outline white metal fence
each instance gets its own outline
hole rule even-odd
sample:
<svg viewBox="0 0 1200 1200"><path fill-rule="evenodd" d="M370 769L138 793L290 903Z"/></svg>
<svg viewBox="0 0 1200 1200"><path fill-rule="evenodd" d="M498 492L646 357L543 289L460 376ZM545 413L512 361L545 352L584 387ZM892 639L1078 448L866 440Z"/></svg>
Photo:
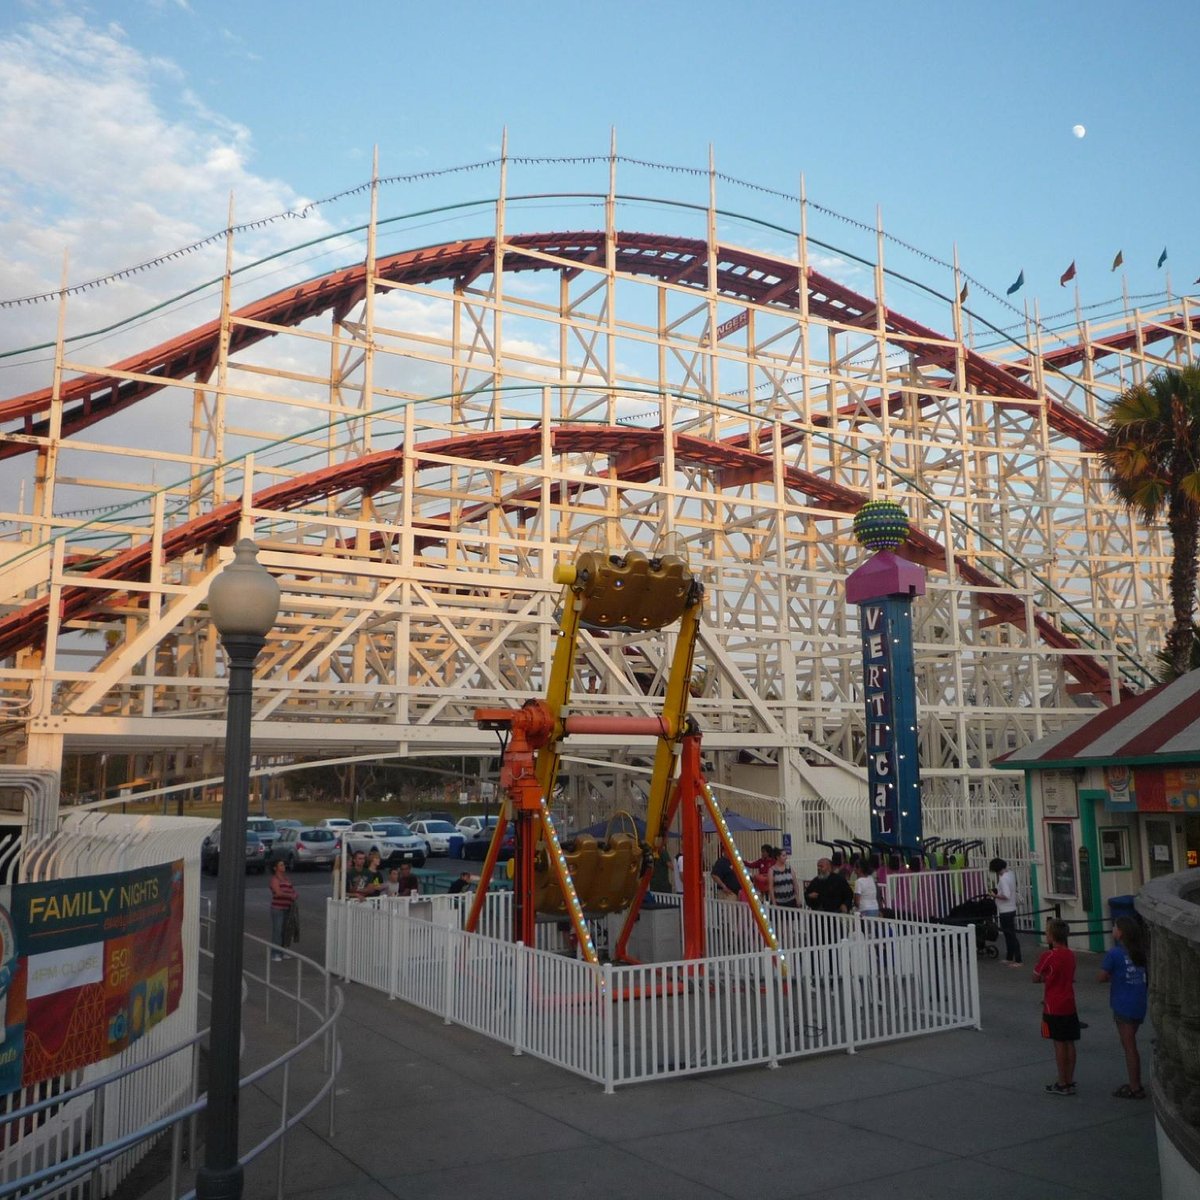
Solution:
<svg viewBox="0 0 1200 1200"><path fill-rule="evenodd" d="M577 958L461 929L463 899L446 895L421 901L329 901L327 912L327 967L331 972L382 991L602 1084L607 1092L623 1084L789 1059L979 1024L978 974L971 929L769 908L782 947L779 954L763 949L747 905L721 901L709 902L709 956L699 960L594 967ZM512 896L501 894L488 899L492 928L499 933ZM680 912L664 897L659 919L678 922Z"/></svg>
<svg viewBox="0 0 1200 1200"><path fill-rule="evenodd" d="M33 1200L105 1196L126 1173L121 1163L138 1161L161 1136L170 1136L166 1200L195 1200L194 1178L198 1160L197 1122L206 1107L207 1096L196 1094L196 1061L202 1041L211 1035L208 1029L151 1057L108 1071L52 1098L7 1112L9 1126L32 1127L68 1108L83 1115L76 1127L60 1124L59 1152L32 1163L22 1176L0 1180L0 1199L11 1197ZM243 1167L276 1148L275 1184L269 1193L279 1200L285 1195L288 1134L324 1101L328 1102L328 1135L334 1136L334 1082L342 1062L337 1027L343 1004L343 995L320 964L289 950L283 963L273 961L278 948L261 938L245 934L244 1015L253 1022L254 1035L246 1039L240 1083L243 1122L252 1125L260 1139L239 1153ZM140 1091L158 1096L158 1068L173 1061L188 1061L190 1086L182 1101L148 1122L131 1123L114 1137L84 1137L92 1130L108 1129L104 1119L115 1104ZM247 1062L251 1046L262 1056L278 1051L289 1015L294 1020L293 1046L253 1069ZM212 923L207 919L200 930L205 935L199 956L211 957ZM271 1019L272 1009L283 1009L284 1020ZM269 1194L259 1181L255 1195ZM247 1123L246 1112L252 1103L255 1111Z"/></svg>

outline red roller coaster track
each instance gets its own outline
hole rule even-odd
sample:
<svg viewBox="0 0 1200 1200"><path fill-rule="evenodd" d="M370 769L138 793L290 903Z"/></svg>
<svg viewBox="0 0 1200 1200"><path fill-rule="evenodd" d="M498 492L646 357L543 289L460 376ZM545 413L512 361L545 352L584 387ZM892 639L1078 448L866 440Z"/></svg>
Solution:
<svg viewBox="0 0 1200 1200"><path fill-rule="evenodd" d="M254 508L282 512L352 488L374 493L400 478L406 453L413 455L418 470L437 465L426 457L450 455L485 462L525 463L542 453L540 429L470 434L377 453L301 476L262 490L253 499ZM552 430L551 443L554 454L607 453L620 479L644 483L661 473L661 433L655 430L567 425ZM65 622L82 618L97 609L102 595L120 592L122 583L146 579L151 565L152 545L146 541L89 568L85 562L75 568L94 583L63 587L59 619ZM687 434L674 435L676 461L710 468L731 486L771 479L774 468L769 456ZM165 562L207 545L227 543L236 536L243 505L233 500L166 533L161 549ZM1109 676L1103 664L1041 614L1034 614L1034 625L1046 645L1065 651L1064 666L1084 690L1108 698ZM995 592L995 581L957 555L952 560L960 577L975 591L976 602L998 620L1024 627L1027 623L1025 603L1015 595ZM866 499L860 493L793 466L783 467L784 484L832 511L854 513ZM0 659L37 642L44 635L49 609L49 597L43 597L0 619ZM942 544L922 533L914 531L903 553L932 569L945 570L948 556ZM507 498L504 507L519 507L527 501L518 495ZM438 540L441 534L417 535L421 544Z"/></svg>
<svg viewBox="0 0 1200 1200"><path fill-rule="evenodd" d="M179 379L206 377L216 363L220 325L216 320L113 365L112 371L143 376L132 380L97 371L62 383L62 434L68 436L125 409ZM324 312L347 313L366 293L366 267L357 265L290 287L234 312L229 349L231 355L274 334L263 325L294 326ZM1043 400L1021 377L1023 368L1007 369L964 347L962 353L968 384L1006 406L1030 412L1044 407L1051 427L1090 450L1100 446L1103 431L1081 414L1049 396ZM282 512L351 487L371 493L395 481L402 467L403 449L375 454L266 488L253 499L255 507ZM625 232L616 234L617 271L699 288L708 280L708 245L697 239ZM717 247L717 288L724 297L794 312L800 305L800 269L743 249ZM379 281L417 284L448 280L465 283L496 267L496 239L480 238L398 253L375 263ZM661 446L661 434L652 430L562 426L552 431L555 453L607 450L621 479L648 480L660 471L653 451ZM546 258L582 265L604 261L604 234L594 231L517 235L504 243L504 271L562 270ZM744 436L724 444L682 434L675 437L677 459L714 468L728 485L772 478L770 459L749 449ZM413 455L446 454L485 461L525 462L540 453L541 437L537 430L465 435L412 447ZM64 587L60 619L70 621L95 610L101 592L119 592L121 582L144 578L150 565L149 542L83 570L91 580L112 582L112 588ZM806 279L808 312L848 326L876 327L876 303L810 269ZM923 326L887 308L882 315L889 342L907 349L916 363L953 371L959 350ZM170 531L162 541L167 561L202 546L232 539L241 505L233 501ZM1033 622L1046 645L1066 651L1064 664L1083 689L1108 699L1109 676L1104 664L1041 615ZM53 392L47 388L0 402L0 423L6 435L44 436ZM995 581L957 555L954 568L994 619L1025 626L1025 601L996 591ZM42 597L0 620L0 659L44 636L49 600ZM866 497L796 467L784 467L786 484L833 511L853 513ZM947 553L935 539L916 533L907 549L911 557L936 569L945 569ZM0 459L35 449L31 441L0 442ZM1092 354L1119 350L1130 334L1093 345ZM1056 352L1056 365L1073 361L1075 347ZM513 508L534 499L517 493L503 503ZM1162 325L1163 337L1175 327Z"/></svg>
<svg viewBox="0 0 1200 1200"><path fill-rule="evenodd" d="M102 372L85 374L62 384L62 436L68 436L132 405L177 379L204 378L216 362L220 325L215 320L113 365L116 371L164 379L127 380ZM288 288L235 311L229 350L231 355L272 335L272 331L245 322L291 327L329 310L344 315L365 295L367 268L358 264ZM708 247L703 240L632 232L616 233L616 266L620 273L653 277L682 286L704 287L707 279ZM482 237L397 253L375 263L378 280L416 285L443 280L469 281L495 267L496 239ZM794 311L800 306L799 271L771 258L742 249L718 246L717 288L724 297ZM602 231L515 235L504 244L503 269L507 272L557 269L546 257L582 265L604 262L605 244ZM807 274L807 309L816 316L869 330L876 326L875 302L810 269ZM1020 377L1025 371L1007 369L968 349L962 350L968 384L1008 406L1030 412L1044 406L1036 391ZM957 350L932 330L888 308L883 315L889 341L908 350L918 364L940 366L952 375ZM7 434L45 435L52 392L47 388L0 402L0 425ZM1088 449L1097 449L1103 437L1100 429L1083 415L1049 396L1044 402L1050 427ZM23 440L0 444L0 459L27 452L35 446ZM1071 348L1055 352L1055 362L1069 363L1079 351ZM1109 344L1102 341L1091 348L1094 354ZM1111 340L1113 350L1125 344L1120 338ZM1164 324L1163 337L1174 328Z"/></svg>

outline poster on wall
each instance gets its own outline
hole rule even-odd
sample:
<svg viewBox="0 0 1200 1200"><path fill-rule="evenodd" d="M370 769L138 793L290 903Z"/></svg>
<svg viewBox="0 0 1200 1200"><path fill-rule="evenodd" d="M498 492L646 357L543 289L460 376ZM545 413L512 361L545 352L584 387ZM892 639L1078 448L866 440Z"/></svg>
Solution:
<svg viewBox="0 0 1200 1200"><path fill-rule="evenodd" d="M1071 821L1047 821L1046 826L1047 856L1050 881L1050 894L1065 897L1074 897L1077 893L1073 831Z"/></svg>
<svg viewBox="0 0 1200 1200"><path fill-rule="evenodd" d="M1184 810L1192 812L1200 811L1200 768L1190 767L1166 767L1163 772L1165 802L1168 810Z"/></svg>
<svg viewBox="0 0 1200 1200"><path fill-rule="evenodd" d="M0 909L0 984L7 984L1 997L0 1094L84 1067L121 1052L177 1008L182 992L183 861L124 872L12 886Z"/></svg>
<svg viewBox="0 0 1200 1200"><path fill-rule="evenodd" d="M1040 773L1044 817L1077 818L1079 814L1077 781L1074 771L1045 771Z"/></svg>
<svg viewBox="0 0 1200 1200"><path fill-rule="evenodd" d="M1104 772L1107 795L1105 806L1106 811L1133 811L1136 805L1131 768L1123 764L1104 767Z"/></svg>

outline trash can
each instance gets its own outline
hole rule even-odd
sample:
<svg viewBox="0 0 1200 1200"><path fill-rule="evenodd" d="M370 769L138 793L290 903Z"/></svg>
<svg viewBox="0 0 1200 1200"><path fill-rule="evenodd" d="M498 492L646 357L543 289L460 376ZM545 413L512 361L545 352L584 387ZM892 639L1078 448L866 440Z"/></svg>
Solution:
<svg viewBox="0 0 1200 1200"><path fill-rule="evenodd" d="M1130 894L1111 897L1108 902L1111 917L1114 922L1120 917L1125 916L1137 918L1135 907L1135 896Z"/></svg>
<svg viewBox="0 0 1200 1200"><path fill-rule="evenodd" d="M448 856L452 859L457 859L461 860L463 857L463 851L464 837L460 834L450 835Z"/></svg>

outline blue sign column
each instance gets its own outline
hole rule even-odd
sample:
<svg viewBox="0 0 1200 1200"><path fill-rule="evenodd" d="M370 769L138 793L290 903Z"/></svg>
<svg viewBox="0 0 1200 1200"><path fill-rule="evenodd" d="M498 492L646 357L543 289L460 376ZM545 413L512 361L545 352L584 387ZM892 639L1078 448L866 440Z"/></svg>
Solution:
<svg viewBox="0 0 1200 1200"><path fill-rule="evenodd" d="M847 601L860 606L869 790L872 842L918 851L923 839L911 607L912 598L925 593L925 570L891 553L908 537L907 517L899 506L887 501L869 502L855 517L855 532L860 543L878 551L847 578Z"/></svg>

